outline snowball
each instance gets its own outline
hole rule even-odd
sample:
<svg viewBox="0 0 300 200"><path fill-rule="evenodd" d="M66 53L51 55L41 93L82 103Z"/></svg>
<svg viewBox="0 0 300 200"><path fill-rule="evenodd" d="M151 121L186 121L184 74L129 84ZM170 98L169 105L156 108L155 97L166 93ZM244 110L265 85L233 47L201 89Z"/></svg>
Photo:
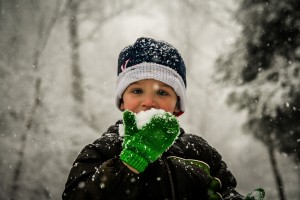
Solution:
<svg viewBox="0 0 300 200"><path fill-rule="evenodd" d="M164 112L167 112L161 109L156 109L152 108L152 109L146 111L142 111L136 114L135 113L137 125L138 129L140 129L146 124L147 124L154 115L166 113Z"/></svg>
<svg viewBox="0 0 300 200"><path fill-rule="evenodd" d="M166 118L166 116L162 116L162 115L167 112L161 109L157 109L151 108L150 110L144 111L139 112L134 114L135 115L137 128L140 129L144 126L156 115L158 115L163 118ZM124 136L125 134L125 128L123 124L119 124L119 131L118 131L120 136ZM171 120L173 118L171 117L167 119ZM172 116L171 112L170 115Z"/></svg>

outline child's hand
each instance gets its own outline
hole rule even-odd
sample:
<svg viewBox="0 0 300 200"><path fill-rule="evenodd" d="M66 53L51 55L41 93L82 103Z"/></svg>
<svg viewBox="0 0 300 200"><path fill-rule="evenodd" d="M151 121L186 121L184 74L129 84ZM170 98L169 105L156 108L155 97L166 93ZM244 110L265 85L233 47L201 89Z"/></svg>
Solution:
<svg viewBox="0 0 300 200"><path fill-rule="evenodd" d="M123 145L123 149L120 155L120 159L125 163L137 170L139 172L144 171L148 164L158 159L162 154L165 151L171 146L179 134L180 130L178 122L175 116L168 112L160 113L155 114L150 120L150 121L143 126L139 128L137 126L136 118L133 112L129 111L124 111L123 115L123 119L125 128L125 135Z"/></svg>
<svg viewBox="0 0 300 200"><path fill-rule="evenodd" d="M197 186L199 189L199 193L203 192L206 188L207 195L207 199L210 200L221 200L223 199L220 193L219 192L222 186L221 180L210 175L210 168L208 164L202 161L193 159L186 159L179 157L173 156L169 156L167 159L171 161L172 165L177 166L176 172L179 173L187 173L191 175L192 175L194 180L197 180L198 185ZM185 172L179 171L183 168ZM204 192L203 195L205 195Z"/></svg>

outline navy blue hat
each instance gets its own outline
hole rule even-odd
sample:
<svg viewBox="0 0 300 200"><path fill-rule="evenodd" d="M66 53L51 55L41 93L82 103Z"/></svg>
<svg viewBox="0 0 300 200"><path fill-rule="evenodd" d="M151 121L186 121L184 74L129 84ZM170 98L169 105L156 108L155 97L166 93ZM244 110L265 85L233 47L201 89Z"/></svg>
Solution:
<svg viewBox="0 0 300 200"><path fill-rule="evenodd" d="M180 99L180 109L183 113L185 109L186 96L185 92L186 88L186 70L184 62L178 50L171 45L164 41L159 41L149 38L141 37L143 38L138 38L134 44L126 47L121 51L119 56L118 63L118 75L116 95L116 104L119 109L120 101L122 97L123 93L130 84L137 81L145 79L153 79L158 80L172 87Z"/></svg>

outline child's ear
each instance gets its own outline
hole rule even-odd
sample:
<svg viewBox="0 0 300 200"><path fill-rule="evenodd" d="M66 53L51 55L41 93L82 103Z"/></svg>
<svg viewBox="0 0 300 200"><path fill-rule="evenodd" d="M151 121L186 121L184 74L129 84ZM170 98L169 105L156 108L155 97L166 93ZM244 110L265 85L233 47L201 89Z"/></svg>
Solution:
<svg viewBox="0 0 300 200"><path fill-rule="evenodd" d="M175 108L175 112L178 112L176 113L181 112L180 107L180 99L181 98L177 97L177 100Z"/></svg>
<svg viewBox="0 0 300 200"><path fill-rule="evenodd" d="M174 112L176 113L180 112L180 110L176 105Z"/></svg>
<svg viewBox="0 0 300 200"><path fill-rule="evenodd" d="M124 111L125 110L124 106L124 102L122 98L120 101L120 103L119 107L121 111Z"/></svg>
<svg viewBox="0 0 300 200"><path fill-rule="evenodd" d="M177 100L173 114L176 116L180 113L181 113L180 106L180 100L178 96L177 99Z"/></svg>
<svg viewBox="0 0 300 200"><path fill-rule="evenodd" d="M177 115L177 114L181 112L179 108L176 106L173 113L176 117Z"/></svg>

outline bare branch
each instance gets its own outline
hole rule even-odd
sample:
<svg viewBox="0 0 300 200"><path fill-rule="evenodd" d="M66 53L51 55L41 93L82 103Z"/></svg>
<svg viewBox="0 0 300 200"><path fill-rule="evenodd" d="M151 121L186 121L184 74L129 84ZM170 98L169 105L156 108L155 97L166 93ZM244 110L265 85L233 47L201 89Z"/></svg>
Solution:
<svg viewBox="0 0 300 200"><path fill-rule="evenodd" d="M39 62L39 59L42 53L45 48L50 36L54 26L57 20L61 15L62 17L63 12L60 11L61 7L61 1L57 0L55 5L54 12L54 13L45 29L43 30L38 29L39 33L38 32L39 37L35 50L33 57L33 65L35 72L38 68ZM42 23L42 22L43 21L39 22ZM42 25L39 26L42 27Z"/></svg>
<svg viewBox="0 0 300 200"><path fill-rule="evenodd" d="M134 7L134 3L132 3L125 6L120 8L120 9L115 11L109 15L98 19L97 24L90 32L87 37L83 38L82 41L83 42L93 39L94 36L103 25L103 23L107 22L120 15L126 11L127 12Z"/></svg>

